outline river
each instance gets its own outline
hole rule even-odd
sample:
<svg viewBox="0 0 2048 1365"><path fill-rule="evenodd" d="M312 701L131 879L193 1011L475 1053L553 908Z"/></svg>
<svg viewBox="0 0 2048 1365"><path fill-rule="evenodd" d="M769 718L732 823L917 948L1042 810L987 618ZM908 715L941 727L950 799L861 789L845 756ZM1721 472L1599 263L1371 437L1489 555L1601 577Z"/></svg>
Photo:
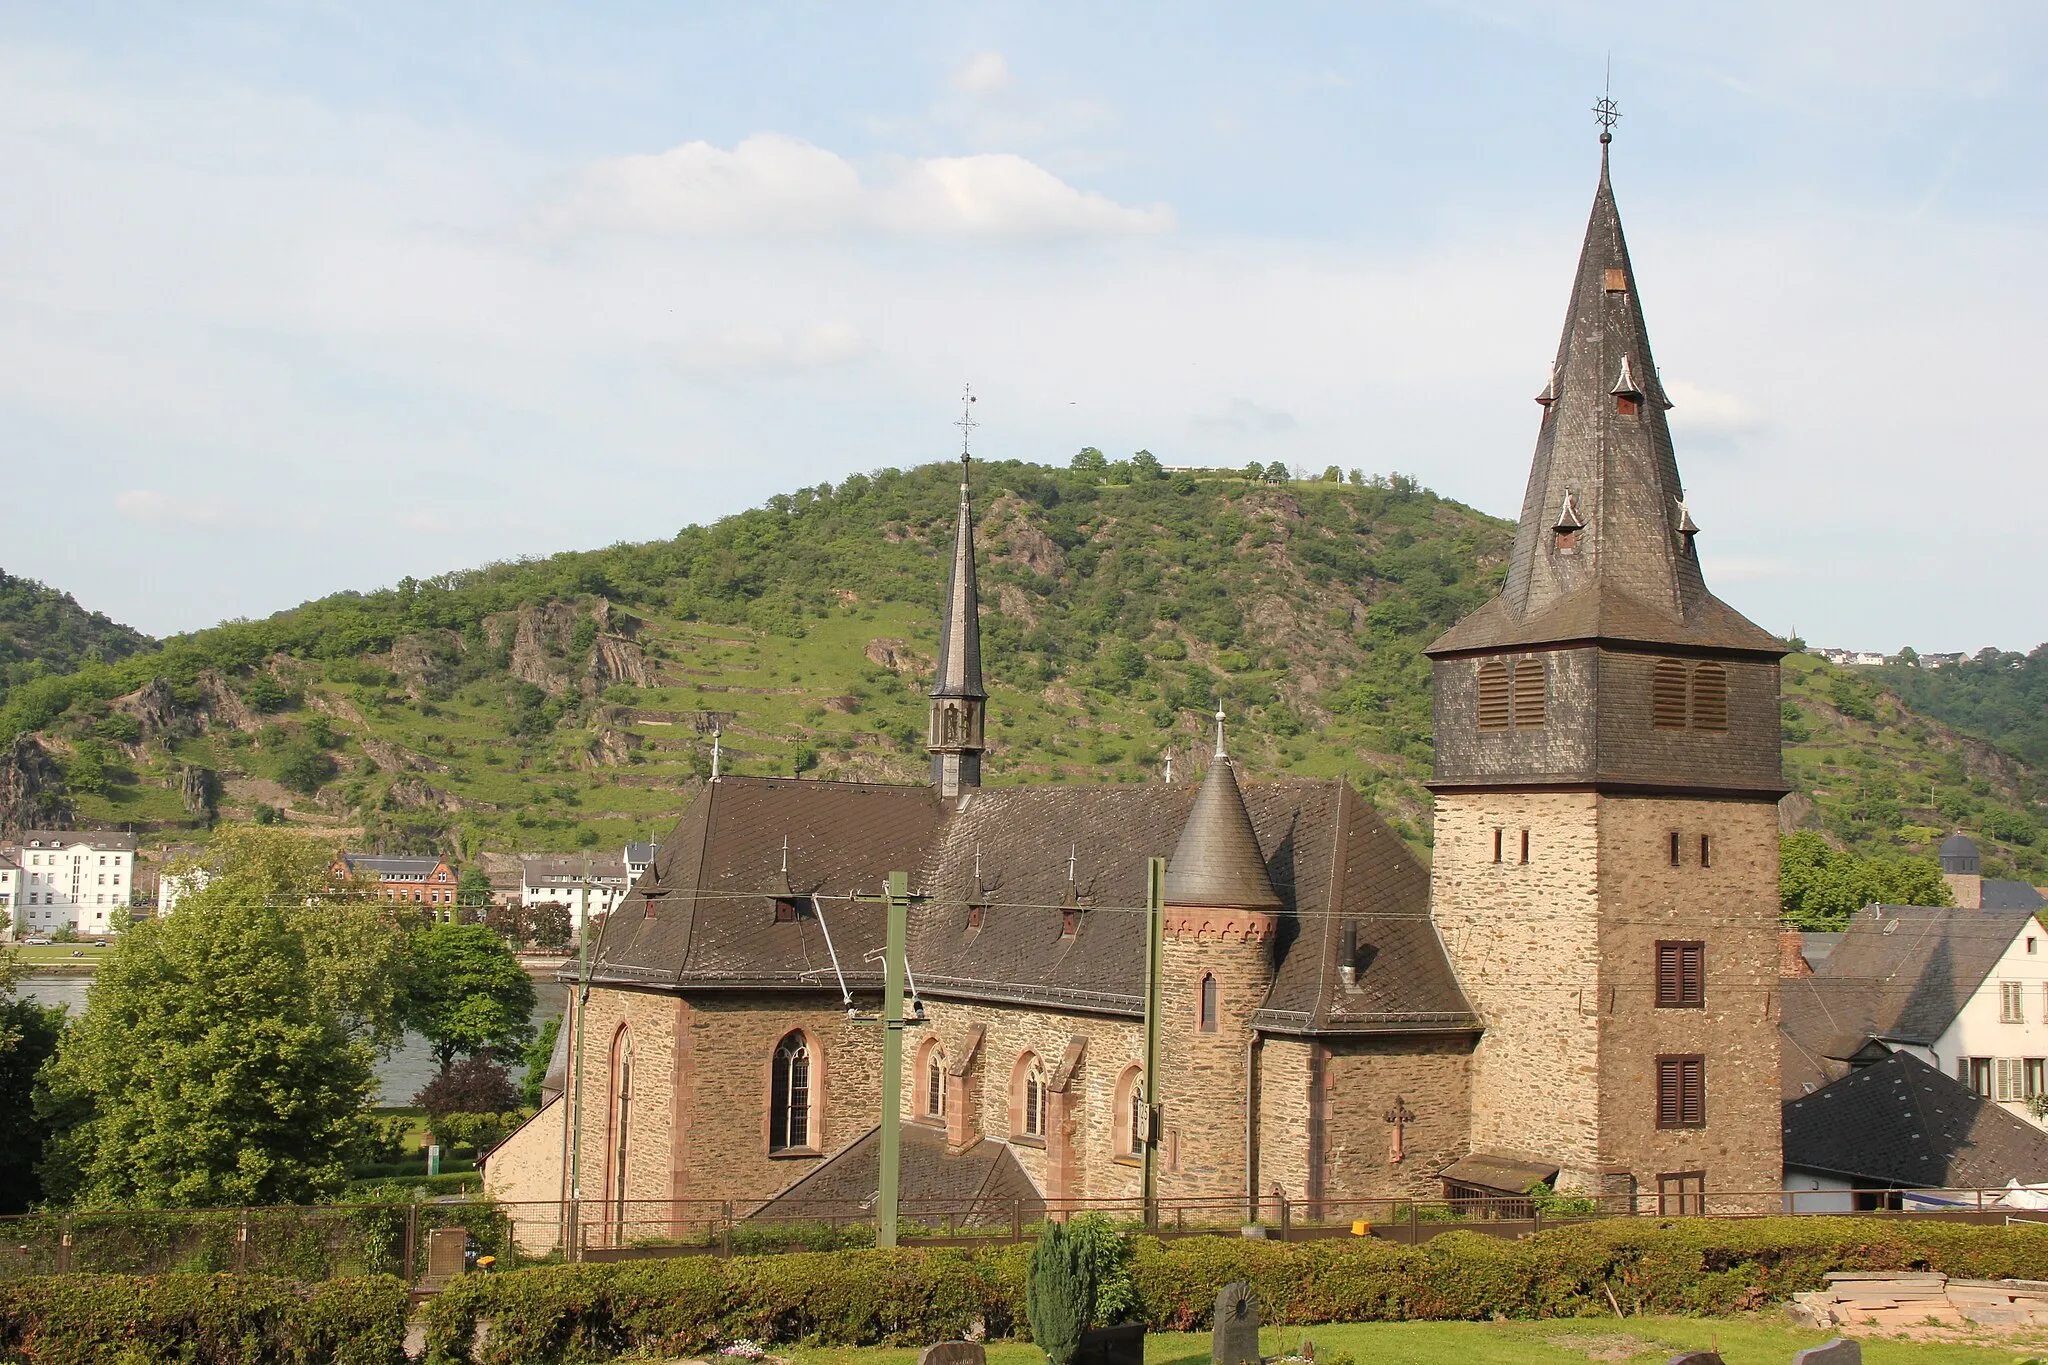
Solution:
<svg viewBox="0 0 2048 1365"><path fill-rule="evenodd" d="M425 1038L409 1031L399 1049L377 1061L378 1104L405 1107L436 1070L438 1064ZM64 1005L74 1018L83 1011L87 991L94 978L89 974L30 973L21 976L21 994L44 1004ZM550 979L535 980L537 1002L532 1021L537 1029L563 1014L568 988ZM515 1064L512 1069L515 1084L523 1077L523 1070Z"/></svg>

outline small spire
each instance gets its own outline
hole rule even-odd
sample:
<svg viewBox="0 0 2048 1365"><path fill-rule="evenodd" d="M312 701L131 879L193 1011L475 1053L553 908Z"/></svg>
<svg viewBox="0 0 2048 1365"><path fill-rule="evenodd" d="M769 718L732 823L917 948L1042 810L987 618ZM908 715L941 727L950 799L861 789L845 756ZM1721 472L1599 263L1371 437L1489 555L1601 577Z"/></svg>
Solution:
<svg viewBox="0 0 2048 1365"><path fill-rule="evenodd" d="M789 837L785 834L782 842L780 871L786 877L789 870Z"/></svg>
<svg viewBox="0 0 2048 1365"><path fill-rule="evenodd" d="M1075 886L1077 871L1077 844L1070 844L1070 854L1068 870L1068 883L1070 890Z"/></svg>
<svg viewBox="0 0 2048 1365"><path fill-rule="evenodd" d="M1584 523L1578 512L1573 490L1567 489L1563 497L1558 518L1553 528L1558 533L1570 533L1583 529Z"/></svg>
<svg viewBox="0 0 2048 1365"><path fill-rule="evenodd" d="M1698 533L1699 528L1690 514L1688 503L1682 498L1677 501L1679 517L1678 529L1681 534L1689 539Z"/></svg>
<svg viewBox="0 0 2048 1365"><path fill-rule="evenodd" d="M715 725L712 731L713 745L710 780L714 782L720 780L721 770L721 743L722 729Z"/></svg>
<svg viewBox="0 0 2048 1365"><path fill-rule="evenodd" d="M1223 759L1227 757L1225 739L1225 713L1220 704L1214 716L1216 727L1216 740L1214 758Z"/></svg>
<svg viewBox="0 0 2048 1365"><path fill-rule="evenodd" d="M1170 747L1166 752L1164 758L1164 781L1168 786L1174 783L1174 765L1175 753Z"/></svg>
<svg viewBox="0 0 2048 1365"><path fill-rule="evenodd" d="M1642 391L1633 376L1629 357L1624 353L1621 364L1619 374L1614 385L1610 390L1610 394L1618 396L1642 397Z"/></svg>
<svg viewBox="0 0 2048 1365"><path fill-rule="evenodd" d="M1601 129L1599 140L1603 148L1603 161L1605 156L1605 149L1612 141L1612 129L1621 116L1617 103L1611 98L1611 53L1607 67L1606 80L1602 96L1592 108Z"/></svg>
<svg viewBox="0 0 2048 1365"><path fill-rule="evenodd" d="M962 428L963 436L961 459L963 467L963 487L966 481L966 467L968 463L971 432L979 424L972 418L972 405L976 400L970 384L963 387L963 416L954 424Z"/></svg>

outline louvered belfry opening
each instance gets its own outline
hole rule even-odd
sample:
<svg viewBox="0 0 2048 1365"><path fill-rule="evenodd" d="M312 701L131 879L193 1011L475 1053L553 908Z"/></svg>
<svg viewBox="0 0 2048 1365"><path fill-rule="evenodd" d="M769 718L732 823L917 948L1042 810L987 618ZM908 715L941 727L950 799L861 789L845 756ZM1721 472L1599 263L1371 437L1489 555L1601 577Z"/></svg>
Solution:
<svg viewBox="0 0 2048 1365"><path fill-rule="evenodd" d="M1658 660L1655 668L1652 686L1653 727L1658 730L1682 731L1688 728L1688 678L1686 666L1680 660Z"/></svg>
<svg viewBox="0 0 2048 1365"><path fill-rule="evenodd" d="M1729 727L1729 715L1726 671L1720 664L1708 662L1697 665L1692 675L1691 719L1692 729L1709 732L1726 732Z"/></svg>
<svg viewBox="0 0 2048 1365"><path fill-rule="evenodd" d="M1516 660L1512 668L1513 724L1516 730L1541 729L1545 722L1547 683L1546 663L1540 656Z"/></svg>
<svg viewBox="0 0 2048 1365"><path fill-rule="evenodd" d="M1481 661L1478 671L1478 728L1485 732L1505 732L1511 727L1511 697L1509 671L1505 662L1497 658Z"/></svg>
<svg viewBox="0 0 2048 1365"><path fill-rule="evenodd" d="M1510 662L1496 658L1483 660L1478 667L1478 729L1483 732L1541 729L1546 723L1548 667L1542 657L1532 657Z"/></svg>

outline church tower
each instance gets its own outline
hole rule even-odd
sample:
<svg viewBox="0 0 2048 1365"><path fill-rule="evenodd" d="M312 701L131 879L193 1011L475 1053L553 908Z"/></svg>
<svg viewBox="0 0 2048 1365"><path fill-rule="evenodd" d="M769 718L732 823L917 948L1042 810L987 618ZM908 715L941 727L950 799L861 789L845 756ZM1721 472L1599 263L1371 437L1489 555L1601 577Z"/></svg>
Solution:
<svg viewBox="0 0 2048 1365"><path fill-rule="evenodd" d="M931 696L928 748L932 756L932 782L946 798L980 786L980 765L985 746L984 731L987 694L982 675L976 575L968 457L963 453L954 549L942 624L938 661Z"/></svg>
<svg viewBox="0 0 2048 1365"><path fill-rule="evenodd" d="M1473 1150L1559 1167L1558 1188L1635 1196L1642 1212L1697 1212L1701 1193L1776 1190L1781 1180L1777 1037L1778 799L1782 794L1778 671L1785 645L1708 593L1665 415L1670 406L1655 365L1609 176L1609 134L1603 130L1601 171L1560 347L1540 395L1540 432L1503 592L1432 644L1435 736L1433 914L1463 986L1485 1021L1472 1072Z"/></svg>

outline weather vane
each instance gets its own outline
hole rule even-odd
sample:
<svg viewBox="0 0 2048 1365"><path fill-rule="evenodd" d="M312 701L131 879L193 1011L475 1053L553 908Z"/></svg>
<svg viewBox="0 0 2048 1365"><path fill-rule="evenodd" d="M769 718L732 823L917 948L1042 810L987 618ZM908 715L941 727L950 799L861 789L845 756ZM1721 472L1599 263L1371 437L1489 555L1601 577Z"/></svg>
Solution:
<svg viewBox="0 0 2048 1365"><path fill-rule="evenodd" d="M970 384L963 387L963 416L954 424L961 428L963 433L962 459L964 463L968 458L971 433L978 424L972 417L972 405L976 400Z"/></svg>
<svg viewBox="0 0 2048 1365"><path fill-rule="evenodd" d="M1611 97L1611 56L1608 62L1606 85L1602 96L1593 107L1597 122L1601 127L1600 142L1604 145L1612 142L1612 128L1621 116L1617 104Z"/></svg>

